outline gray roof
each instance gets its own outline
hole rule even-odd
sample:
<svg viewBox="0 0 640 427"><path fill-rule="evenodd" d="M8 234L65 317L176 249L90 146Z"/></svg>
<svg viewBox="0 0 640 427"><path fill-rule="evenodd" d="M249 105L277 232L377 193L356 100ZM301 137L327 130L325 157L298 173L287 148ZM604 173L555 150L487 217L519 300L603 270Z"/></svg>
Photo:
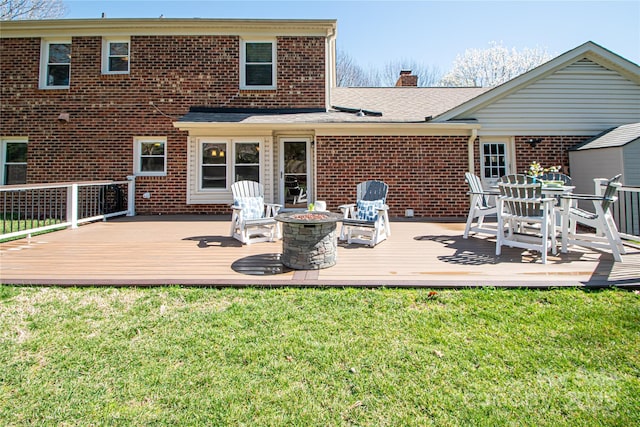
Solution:
<svg viewBox="0 0 640 427"><path fill-rule="evenodd" d="M338 108L323 112L299 113L270 113L266 111L258 113L228 112L190 112L180 118L177 122L205 123L271 124L322 123L404 123L425 122L427 117L435 116L448 110L489 90L489 88L432 88L410 87L376 88L350 88L338 87L332 89L331 106L357 110L375 111L383 114L359 116L353 113L342 111Z"/></svg>
<svg viewBox="0 0 640 427"><path fill-rule="evenodd" d="M433 87L396 87L374 88L357 88L337 87L332 89L331 106L377 111L383 113L380 121L393 122L422 122L427 117L434 117L447 111L489 90L491 88L455 88Z"/></svg>
<svg viewBox="0 0 640 427"><path fill-rule="evenodd" d="M281 113L225 113L219 112L215 113L199 112L189 112L178 120L178 122L207 123L227 123L250 124L272 124L319 123L339 123L352 121L356 122L360 118L353 114L338 112L300 113L289 113L285 114Z"/></svg>
<svg viewBox="0 0 640 427"><path fill-rule="evenodd" d="M570 151L575 151L593 149L603 148L620 147L634 141L640 140L640 123L633 123L609 129L589 140L575 146L570 149Z"/></svg>

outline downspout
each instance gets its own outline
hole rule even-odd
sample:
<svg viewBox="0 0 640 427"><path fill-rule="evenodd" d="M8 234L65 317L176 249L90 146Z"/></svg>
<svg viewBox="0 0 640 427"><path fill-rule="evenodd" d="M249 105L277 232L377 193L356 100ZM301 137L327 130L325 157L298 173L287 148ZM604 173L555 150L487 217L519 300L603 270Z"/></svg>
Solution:
<svg viewBox="0 0 640 427"><path fill-rule="evenodd" d="M325 44L325 52L326 56L325 65L325 109L329 111L331 104L332 88L336 86L337 77L336 76L336 43L337 29L335 27L328 31Z"/></svg>
<svg viewBox="0 0 640 427"><path fill-rule="evenodd" d="M475 174L474 167L475 167L474 154L474 143L477 137L478 133L477 129L474 128L468 141L468 171L473 174Z"/></svg>

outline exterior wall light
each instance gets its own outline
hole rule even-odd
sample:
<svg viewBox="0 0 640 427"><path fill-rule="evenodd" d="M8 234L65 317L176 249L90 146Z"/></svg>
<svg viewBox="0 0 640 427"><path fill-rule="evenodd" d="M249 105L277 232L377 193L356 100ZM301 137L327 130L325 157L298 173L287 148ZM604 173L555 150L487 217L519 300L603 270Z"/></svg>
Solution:
<svg viewBox="0 0 640 427"><path fill-rule="evenodd" d="M536 148L537 145L543 141L543 139L541 138L531 138L526 141L532 148Z"/></svg>

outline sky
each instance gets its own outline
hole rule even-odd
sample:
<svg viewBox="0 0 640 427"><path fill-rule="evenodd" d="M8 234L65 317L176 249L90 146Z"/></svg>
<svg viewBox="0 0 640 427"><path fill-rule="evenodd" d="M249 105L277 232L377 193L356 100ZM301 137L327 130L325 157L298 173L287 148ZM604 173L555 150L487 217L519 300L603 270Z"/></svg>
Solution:
<svg viewBox="0 0 640 427"><path fill-rule="evenodd" d="M363 68L380 68L390 62L395 63L407 60L445 72L452 68L454 60L468 49L486 49L494 41L510 49L542 48L554 57L591 40L612 52L640 65L640 0L612 1L577 1L573 0L545 1L438 1L424 0L404 1L338 0L258 1L240 0L230 1L122 0L95 1L91 0L65 0L67 12L64 18L100 18L103 12L110 18L194 18L337 19L337 46Z"/></svg>

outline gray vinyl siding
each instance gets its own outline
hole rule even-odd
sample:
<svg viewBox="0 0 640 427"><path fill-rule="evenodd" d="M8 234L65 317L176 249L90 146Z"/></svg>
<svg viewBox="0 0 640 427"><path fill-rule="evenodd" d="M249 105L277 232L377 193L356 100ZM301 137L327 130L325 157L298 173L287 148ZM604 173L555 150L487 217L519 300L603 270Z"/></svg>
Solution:
<svg viewBox="0 0 640 427"><path fill-rule="evenodd" d="M606 148L590 150L572 151L569 152L570 167L570 174L572 178L572 183L575 187L575 193L582 194L593 194L595 190L594 178L610 178L619 173L624 173L623 167L622 152L621 147L614 147L612 148Z"/></svg>
<svg viewBox="0 0 640 427"><path fill-rule="evenodd" d="M630 143L623 147L623 154L622 158L624 166L624 181L625 185L634 186L640 186L640 139Z"/></svg>
<svg viewBox="0 0 640 427"><path fill-rule="evenodd" d="M617 73L587 59L583 59L551 74L485 107L481 107L470 115L482 124L481 134L528 134L539 132L558 134L591 135L604 129L622 124L640 121L640 86Z"/></svg>

